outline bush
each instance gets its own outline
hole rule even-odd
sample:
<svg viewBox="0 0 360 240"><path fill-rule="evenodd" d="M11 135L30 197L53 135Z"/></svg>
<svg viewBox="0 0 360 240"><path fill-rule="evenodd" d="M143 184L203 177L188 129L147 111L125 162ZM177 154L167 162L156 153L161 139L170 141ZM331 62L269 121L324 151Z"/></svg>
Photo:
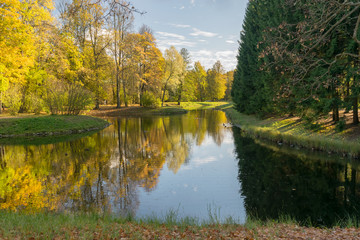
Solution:
<svg viewBox="0 0 360 240"><path fill-rule="evenodd" d="M30 94L26 96L26 102L27 110L28 112L32 112L36 114L40 114L44 107L44 101L38 96L34 93L30 93Z"/></svg>
<svg viewBox="0 0 360 240"><path fill-rule="evenodd" d="M55 84L50 88L48 89L47 94L47 95L44 100L46 105L51 113L52 114L60 114L64 113L65 106L68 93L67 93L65 88L59 84Z"/></svg>
<svg viewBox="0 0 360 240"><path fill-rule="evenodd" d="M14 87L7 90L5 96L4 101L4 105L8 107L9 113L12 115L16 115L19 111L22 103L21 100L22 99L20 91L19 92L18 88Z"/></svg>
<svg viewBox="0 0 360 240"><path fill-rule="evenodd" d="M45 99L45 102L49 110L53 114L64 114L79 115L80 111L86 109L87 106L92 105L93 100L92 99L92 94L82 86L78 84L67 85L61 84L55 84L48 89L47 96Z"/></svg>
<svg viewBox="0 0 360 240"><path fill-rule="evenodd" d="M154 95L153 93L149 92L145 92L142 97L142 106L146 107L157 108L161 107L161 100Z"/></svg>
<svg viewBox="0 0 360 240"><path fill-rule="evenodd" d="M87 106L91 105L92 101L92 97L90 92L82 87L78 85L74 85L69 88L68 92L67 107L67 114L77 115L81 112L79 111L86 109Z"/></svg>

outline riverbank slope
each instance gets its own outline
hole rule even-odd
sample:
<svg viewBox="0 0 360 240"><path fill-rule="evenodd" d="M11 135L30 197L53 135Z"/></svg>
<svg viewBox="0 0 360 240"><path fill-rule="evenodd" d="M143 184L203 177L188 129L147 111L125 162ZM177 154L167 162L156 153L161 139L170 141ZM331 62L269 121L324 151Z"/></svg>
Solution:
<svg viewBox="0 0 360 240"><path fill-rule="evenodd" d="M191 110L195 110L214 109L214 108L228 103L226 102L183 102L179 105L174 102L167 102L164 107L158 108L153 108L143 107L136 105L131 105L128 107L124 107L118 108L114 105L104 105L100 106L100 109L96 110L92 110L86 113L87 115L99 117L135 117L148 116L167 115L184 114Z"/></svg>
<svg viewBox="0 0 360 240"><path fill-rule="evenodd" d="M228 117L232 123L237 125L249 135L256 138L265 139L275 142L280 145L286 144L292 147L301 148L307 148L313 151L321 151L330 154L340 154L353 158L360 158L360 130L359 126L355 126L347 123L340 131L337 126L332 122L330 118L321 120L319 124L310 124L296 117L271 117L263 119L243 114L238 112L234 109L232 104L226 104L217 108L225 111ZM348 117L350 120L350 112Z"/></svg>

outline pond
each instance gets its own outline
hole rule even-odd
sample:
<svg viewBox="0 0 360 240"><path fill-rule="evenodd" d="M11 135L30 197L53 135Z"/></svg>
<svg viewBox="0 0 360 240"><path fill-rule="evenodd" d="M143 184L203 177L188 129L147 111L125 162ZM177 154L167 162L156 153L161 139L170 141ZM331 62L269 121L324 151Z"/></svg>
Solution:
<svg viewBox="0 0 360 240"><path fill-rule="evenodd" d="M262 219L276 219L283 216L289 216L301 222L330 226L342 219L351 217L357 220L360 215L360 165L356 162L349 162L344 159L278 146L246 137L238 128L230 128L223 125L228 121L223 112L214 110L192 111L184 115L136 118L113 118L107 120L113 124L102 131L76 139L45 144L30 141L26 144L0 144L0 209L29 212L49 211L62 212L88 212L107 213L119 216L133 215L140 218L150 216L164 217L172 213L179 217L193 217L199 220L214 220L224 221L229 217L240 223L244 223L247 216L255 216Z"/></svg>

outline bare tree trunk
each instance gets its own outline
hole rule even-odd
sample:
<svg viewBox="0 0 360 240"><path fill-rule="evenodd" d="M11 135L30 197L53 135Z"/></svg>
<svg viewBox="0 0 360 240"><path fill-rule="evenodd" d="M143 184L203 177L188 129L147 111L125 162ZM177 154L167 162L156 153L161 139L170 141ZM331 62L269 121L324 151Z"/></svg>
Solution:
<svg viewBox="0 0 360 240"><path fill-rule="evenodd" d="M120 96L120 87L119 70L119 65L117 53L117 35L115 30L115 56L116 72L116 98L117 104L116 108L120 108L121 107ZM115 18L115 14L114 17ZM114 20L115 23L115 19Z"/></svg>

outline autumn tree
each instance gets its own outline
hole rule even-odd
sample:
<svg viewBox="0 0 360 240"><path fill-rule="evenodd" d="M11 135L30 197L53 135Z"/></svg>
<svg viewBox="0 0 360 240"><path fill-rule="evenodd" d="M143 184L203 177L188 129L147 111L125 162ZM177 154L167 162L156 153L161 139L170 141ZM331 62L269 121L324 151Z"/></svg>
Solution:
<svg viewBox="0 0 360 240"><path fill-rule="evenodd" d="M0 109L2 109L2 104L3 96L5 96L5 101L7 105L13 113L17 113L25 99L27 87L31 83L32 73L40 69L35 64L39 60L42 45L41 36L43 27L52 22L50 13L52 6L52 1L45 0L43 1L21 1L5 0L0 5L0 49L2 53L0 59Z"/></svg>
<svg viewBox="0 0 360 240"><path fill-rule="evenodd" d="M223 97L227 100L230 100L231 98L231 92L234 76L234 71L230 71L226 73L226 86L225 97Z"/></svg>
<svg viewBox="0 0 360 240"><path fill-rule="evenodd" d="M163 68L164 66L164 59L160 50L156 46L155 37L154 39L153 35L147 32L142 33L135 36L139 38L138 44L140 44L136 46L137 54L139 59L138 66L139 92L138 90L140 105L142 105L142 97L145 91L150 91L154 93L160 92L161 84L161 80L163 76L164 72Z"/></svg>
<svg viewBox="0 0 360 240"><path fill-rule="evenodd" d="M180 51L180 55L182 56L183 60L182 72L179 76L179 82L177 86L176 87L176 94L178 105L180 105L182 99L183 91L185 83L185 79L191 67L190 64L191 62L190 55L189 51L185 48L182 48Z"/></svg>
<svg viewBox="0 0 360 240"><path fill-rule="evenodd" d="M184 67L184 60L182 56L176 49L173 45L169 49L165 50L164 59L165 59L164 76L162 84L162 107L164 102L166 91L169 89L175 89L176 87L177 86L181 84L181 80L180 80L183 76L185 70Z"/></svg>
<svg viewBox="0 0 360 240"><path fill-rule="evenodd" d="M220 61L217 61L213 66L213 68L208 70L206 78L207 84L206 92L208 99L212 100L213 101L222 99L225 95L226 87L226 78L225 78L223 66L222 66Z"/></svg>
<svg viewBox="0 0 360 240"><path fill-rule="evenodd" d="M184 94L188 96L189 98L193 100L204 101L206 97L207 82L206 79L207 74L205 69L201 64L200 62L195 62L194 65L193 69L188 73L185 79L185 85L184 90L185 88Z"/></svg>
<svg viewBox="0 0 360 240"><path fill-rule="evenodd" d="M126 36L130 29L133 19L132 11L131 11L129 3L123 1L122 4L115 4L112 9L112 13L113 17L112 21L113 33L113 51L116 67L115 66L116 72L116 100L117 108L120 108L121 103L120 98L120 89L122 84L123 97L126 108L128 105L126 86L124 72L126 67L125 64L126 59L125 58L125 49L126 45L125 40L126 42Z"/></svg>

